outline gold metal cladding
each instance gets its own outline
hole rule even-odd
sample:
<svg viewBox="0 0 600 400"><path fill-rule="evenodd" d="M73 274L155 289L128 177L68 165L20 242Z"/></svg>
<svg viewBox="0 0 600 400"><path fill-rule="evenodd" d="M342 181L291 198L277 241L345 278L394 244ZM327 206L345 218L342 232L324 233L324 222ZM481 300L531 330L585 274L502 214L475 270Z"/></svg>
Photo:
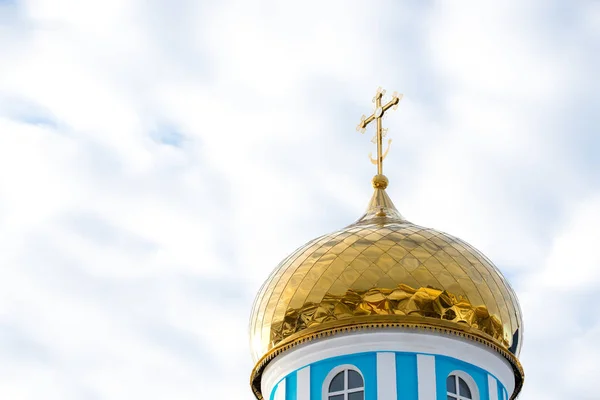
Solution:
<svg viewBox="0 0 600 400"><path fill-rule="evenodd" d="M372 153L368 154L372 163L377 165L377 174L382 176L382 164L389 151L391 143L391 139L388 139L388 144L387 149L383 153L383 139L386 135L387 129L382 128L382 119L385 114L385 112L391 108L397 109L398 104L403 95L396 92L393 93L392 98L387 104L383 105L381 101L386 91L379 87L373 99L375 106L374 112L368 117L363 115L360 122L356 128L358 132L364 133L369 123L376 120L376 134L371 141L377 145L377 159L372 158Z"/></svg>
<svg viewBox="0 0 600 400"><path fill-rule="evenodd" d="M369 329L407 329L422 330L444 334L457 336L483 344L499 353L511 364L515 378L515 390L510 400L516 399L522 388L524 381L524 371L519 361L513 354L498 346L488 337L477 332L472 332L469 327L458 326L440 321L432 321L428 318L414 317L397 321L395 317L383 316L371 316L367 317L357 317L347 321L343 325L337 324L324 324L315 329L311 329L291 337L274 348L262 357L256 364L251 374L250 385L257 399L263 400L261 389L261 379L265 368L271 360L280 354L300 344L341 333L346 333Z"/></svg>
<svg viewBox="0 0 600 400"><path fill-rule="evenodd" d="M288 309L282 321L275 322L272 326L272 341L279 343L284 341L295 334L322 323L337 320L351 319L357 316L378 315L394 315L412 317L416 316L464 324L474 328L507 347L502 323L496 315L491 315L485 305L473 306L467 299L442 290L426 287L416 289L404 284L399 284L396 289L372 288L366 291L356 291L351 289L340 295L326 294L319 304L306 303L299 309Z"/></svg>
<svg viewBox="0 0 600 400"><path fill-rule="evenodd" d="M404 318L418 316L451 324L458 327L468 327L473 331L490 338L497 346L518 356L521 344L522 324L521 312L515 294L501 274L483 254L459 239L445 233L413 224L402 218L383 189L376 189L367 211L356 223L336 232L318 238L301 247L278 266L260 290L255 301L250 322L251 349L255 362L292 336L326 323L343 325L350 319L361 316L388 315L400 321Z"/></svg>
<svg viewBox="0 0 600 400"><path fill-rule="evenodd" d="M319 238L302 247L280 265L262 287L255 302L251 320L251 348L255 361L287 338L305 329L330 321L340 321L360 315L418 315L468 326L492 337L498 345L518 355L521 342L521 314L517 300L511 288L491 262L480 253L461 240L444 233L415 225L407 221L390 221L390 208L378 208L374 205L372 212L365 215L361 221L347 228Z"/></svg>

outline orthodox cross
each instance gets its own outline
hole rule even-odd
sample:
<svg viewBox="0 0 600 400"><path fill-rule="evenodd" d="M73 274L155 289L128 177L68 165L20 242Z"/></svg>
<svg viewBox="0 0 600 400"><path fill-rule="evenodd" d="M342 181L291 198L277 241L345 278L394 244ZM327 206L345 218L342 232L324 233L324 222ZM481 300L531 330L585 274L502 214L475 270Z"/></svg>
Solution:
<svg viewBox="0 0 600 400"><path fill-rule="evenodd" d="M379 87L373 101L375 104L375 111L367 118L364 114L361 118L361 122L357 125L357 131L364 133L368 124L375 120L376 122L376 133L372 140L372 142L377 144L377 159L372 158L372 153L368 154L372 163L377 165L378 176L382 174L382 164L390 149L391 139L388 139L388 145L386 151L383 152L382 146L383 139L387 133L387 129L382 129L382 119L386 111L393 107L394 111L398 106L398 104L403 95L396 92L393 93L392 98L388 103L382 106L381 100L386 91Z"/></svg>

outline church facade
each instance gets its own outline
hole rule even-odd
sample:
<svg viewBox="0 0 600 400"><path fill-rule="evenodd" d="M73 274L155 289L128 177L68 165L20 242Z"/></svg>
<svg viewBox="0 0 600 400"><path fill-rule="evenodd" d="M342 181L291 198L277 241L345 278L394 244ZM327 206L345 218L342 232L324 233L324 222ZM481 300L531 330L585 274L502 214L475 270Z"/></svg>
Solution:
<svg viewBox="0 0 600 400"><path fill-rule="evenodd" d="M382 151L383 132L381 120L386 111L397 106L401 97L395 94L387 104L382 105L383 91L379 90L374 98L375 110L371 116L362 118L358 130L364 130L370 122L376 122L377 174L373 179L374 192L366 212L353 224L308 242L282 261L263 284L254 303L250 323L251 348L256 365L251 374L251 387L258 400L506 400L517 398L523 384L524 373L518 358L522 341L522 316L516 295L499 270L481 252L454 236L409 222L398 212L385 190L389 182L382 172L383 160L387 152Z"/></svg>

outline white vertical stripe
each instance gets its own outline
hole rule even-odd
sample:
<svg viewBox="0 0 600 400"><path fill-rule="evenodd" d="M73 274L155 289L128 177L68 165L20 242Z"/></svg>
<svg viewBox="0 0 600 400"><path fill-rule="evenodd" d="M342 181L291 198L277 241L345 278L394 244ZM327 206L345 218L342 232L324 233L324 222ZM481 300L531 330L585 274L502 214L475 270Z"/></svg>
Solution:
<svg viewBox="0 0 600 400"><path fill-rule="evenodd" d="M488 379L489 397L490 400L498 400L498 393L497 380L492 375L488 375Z"/></svg>
<svg viewBox="0 0 600 400"><path fill-rule="evenodd" d="M304 368L297 371L297 400L310 400L310 365Z"/></svg>
<svg viewBox="0 0 600 400"><path fill-rule="evenodd" d="M377 400L397 400L396 371L396 357L394 352L383 352L381 353L377 353Z"/></svg>
<svg viewBox="0 0 600 400"><path fill-rule="evenodd" d="M286 398L286 379L283 379L277 386L274 398L274 400L285 400Z"/></svg>
<svg viewBox="0 0 600 400"><path fill-rule="evenodd" d="M435 361L435 356L417 354L418 382L418 395L419 400L436 400L436 384Z"/></svg>

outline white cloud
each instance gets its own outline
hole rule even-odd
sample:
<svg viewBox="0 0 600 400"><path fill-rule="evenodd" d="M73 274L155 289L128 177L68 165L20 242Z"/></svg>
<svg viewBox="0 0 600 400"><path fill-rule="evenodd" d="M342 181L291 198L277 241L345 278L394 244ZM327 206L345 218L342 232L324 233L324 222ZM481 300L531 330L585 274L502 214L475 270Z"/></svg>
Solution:
<svg viewBox="0 0 600 400"><path fill-rule="evenodd" d="M563 127L578 119L559 100L577 105L581 92L593 100L597 59L590 53L597 38L595 6L586 6L563 18L538 2L524 9L520 3L418 6L338 2L286 3L232 1L210 5L196 2L104 2L98 3L27 1L0 5L0 333L0 396L14 399L47 398L220 398L221 388L228 387L232 398L253 398L246 381L252 367L247 346L247 319L254 293L275 265L302 242L357 219L370 196L369 134L362 136L353 130L362 113L369 113L371 92L379 85L406 92L400 109L385 121L395 142L386 165L391 197L409 220L456 234L479 247L508 273L522 300L526 321L526 396L555 398L571 389L584 399L592 372L598 321L573 312L567 326L546 317L548 292L562 291L550 302L556 310L582 309L598 286L592 239L596 232L598 184L582 171L598 167L572 159L587 150L576 139L593 134L593 120L585 132L565 132ZM557 356L566 367L589 361L589 369L547 394L545 377L556 373L540 358L558 342ZM571 275L562 273L574 253ZM573 143L569 153L563 151L566 142Z"/></svg>
<svg viewBox="0 0 600 400"><path fill-rule="evenodd" d="M522 359L528 375L524 393L525 398L573 396L584 399L594 398L593 378L598 372L596 360L598 354L598 329L600 322L590 308L600 287L598 276L600 261L595 250L595 241L598 236L598 217L600 213L600 203L596 196L574 204L565 224L548 248L547 258L539 268L532 271L521 283L522 290L519 294L525 317L525 339ZM549 381L562 383L547 389L545 383ZM544 362L549 351L552 355L551 362Z"/></svg>
<svg viewBox="0 0 600 400"><path fill-rule="evenodd" d="M574 205L574 212L567 224L555 238L546 262L546 268L539 277L545 287L552 288L572 289L597 287L600 283L600 255L597 250L597 241L600 236L600 197L583 200L582 204Z"/></svg>

